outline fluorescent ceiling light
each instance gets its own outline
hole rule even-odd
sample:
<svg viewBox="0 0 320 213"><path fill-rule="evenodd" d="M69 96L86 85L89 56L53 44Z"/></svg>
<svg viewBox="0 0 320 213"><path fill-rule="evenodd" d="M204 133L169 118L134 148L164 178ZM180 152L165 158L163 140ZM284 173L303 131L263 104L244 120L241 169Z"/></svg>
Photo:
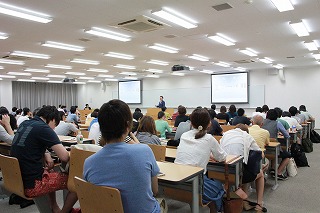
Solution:
<svg viewBox="0 0 320 213"><path fill-rule="evenodd" d="M0 78L10 78L11 79L16 78L16 76L4 75L0 75Z"/></svg>
<svg viewBox="0 0 320 213"><path fill-rule="evenodd" d="M198 72L209 74L213 74L214 72L215 71L207 70L203 70Z"/></svg>
<svg viewBox="0 0 320 213"><path fill-rule="evenodd" d="M240 67L236 67L238 68L234 68L234 70L241 71L246 71L246 68Z"/></svg>
<svg viewBox="0 0 320 213"><path fill-rule="evenodd" d="M113 52L109 52L103 55L105 56L124 59L131 60L135 58L131 55L124 54L120 53Z"/></svg>
<svg viewBox="0 0 320 213"><path fill-rule="evenodd" d="M127 77L124 77L124 79L133 80L137 80L139 78L129 76L125 76Z"/></svg>
<svg viewBox="0 0 320 213"><path fill-rule="evenodd" d="M1 77L0 80L3 80Z"/></svg>
<svg viewBox="0 0 320 213"><path fill-rule="evenodd" d="M49 83L62 83L62 81L46 81Z"/></svg>
<svg viewBox="0 0 320 213"><path fill-rule="evenodd" d="M73 75L80 76L87 75L85 73L77 72L67 72L64 74L69 75Z"/></svg>
<svg viewBox="0 0 320 213"><path fill-rule="evenodd" d="M45 41L47 42L40 44L43 46L50 47L54 48L67 50L81 52L85 50L85 48L81 46L72 45L58 42L50 41Z"/></svg>
<svg viewBox="0 0 320 213"><path fill-rule="evenodd" d="M24 82L35 82L35 80L31 79L17 79L17 81Z"/></svg>
<svg viewBox="0 0 320 213"><path fill-rule="evenodd" d="M101 83L103 81L93 80L89 80L86 82L93 83Z"/></svg>
<svg viewBox="0 0 320 213"><path fill-rule="evenodd" d="M33 72L44 73L48 73L51 71L44 69L37 69L27 68L23 70L27 72Z"/></svg>
<svg viewBox="0 0 320 213"><path fill-rule="evenodd" d="M96 72L105 73L109 72L109 71L105 69L100 69L90 68L86 70L89 72Z"/></svg>
<svg viewBox="0 0 320 213"><path fill-rule="evenodd" d="M159 65L165 66L169 65L169 63L164 61L157 60L153 60L153 59L149 61L146 62L149 63Z"/></svg>
<svg viewBox="0 0 320 213"><path fill-rule="evenodd" d="M258 53L255 51L249 48L245 48L247 49L240 49L239 51L242 53L252 57L253 56L257 56Z"/></svg>
<svg viewBox="0 0 320 213"><path fill-rule="evenodd" d="M35 53L20 51L13 51L10 55L18 56L29 57L34 58L45 59L49 59L50 57L49 55L43 54Z"/></svg>
<svg viewBox="0 0 320 213"><path fill-rule="evenodd" d="M0 39L3 39L1 40L6 39L9 37L8 34L1 32L0 33Z"/></svg>
<svg viewBox="0 0 320 213"><path fill-rule="evenodd" d="M168 8L163 8L162 10L154 11L151 12L152 14L164 19L168 21L183 27L189 29L194 28L198 27L197 26L194 21L187 17L175 11Z"/></svg>
<svg viewBox="0 0 320 213"><path fill-rule="evenodd" d="M192 55L187 57L189 58L201 61L209 61L209 58L206 57L201 55L195 54Z"/></svg>
<svg viewBox="0 0 320 213"><path fill-rule="evenodd" d="M155 45L148 45L148 47L154 49L165 52L172 53L178 53L179 50L175 48L160 44L156 43L153 44Z"/></svg>
<svg viewBox="0 0 320 213"><path fill-rule="evenodd" d="M49 15L41 13L23 8L14 6L12 5L1 3L0 4L0 13L25 19L42 23L48 23L52 21L52 19Z"/></svg>
<svg viewBox="0 0 320 213"><path fill-rule="evenodd" d="M315 59L319 60L320 58L320 54L314 54L312 55Z"/></svg>
<svg viewBox="0 0 320 213"><path fill-rule="evenodd" d="M134 66L119 64L113 66L117 68L128 69L136 69L136 67Z"/></svg>
<svg viewBox="0 0 320 213"><path fill-rule="evenodd" d="M47 77L52 78L66 78L66 76L64 75L55 75L49 74L51 75L47 75Z"/></svg>
<svg viewBox="0 0 320 213"><path fill-rule="evenodd" d="M303 42L303 43L305 46L309 51L313 51L318 50L318 48L315 42L313 41L309 42Z"/></svg>
<svg viewBox="0 0 320 213"><path fill-rule="evenodd" d="M147 75L146 76L146 77L151 78L159 78L161 76L153 74L149 74Z"/></svg>
<svg viewBox="0 0 320 213"><path fill-rule="evenodd" d="M284 66L280 64L275 64L277 65L273 65L273 67L278 69L282 69Z"/></svg>
<svg viewBox="0 0 320 213"><path fill-rule="evenodd" d="M101 63L98 61L90 60L80 59L76 59L76 58L70 61L71 62L75 63L88 64L94 65L98 65Z"/></svg>
<svg viewBox="0 0 320 213"><path fill-rule="evenodd" d="M271 0L275 7L281 12L292 10L294 10L294 8L290 1L291 0Z"/></svg>
<svg viewBox="0 0 320 213"><path fill-rule="evenodd" d="M308 36L309 36L309 33L306 27L302 21L298 22L289 22L290 25L299 37Z"/></svg>
<svg viewBox="0 0 320 213"><path fill-rule="evenodd" d="M76 81L78 82L73 82L73 84L86 84L86 82L82 82Z"/></svg>
<svg viewBox="0 0 320 213"><path fill-rule="evenodd" d="M184 73L180 73L174 72L175 73L171 73L171 75L180 76L185 76L185 74Z"/></svg>
<svg viewBox="0 0 320 213"><path fill-rule="evenodd" d="M220 43L226 45L226 46L230 46L235 45L235 41L229 38L222 34L218 33L214 36L209 36L208 38Z"/></svg>
<svg viewBox="0 0 320 213"><path fill-rule="evenodd" d="M118 74L125 75L138 75L134 72L122 72Z"/></svg>
<svg viewBox="0 0 320 213"><path fill-rule="evenodd" d="M220 61L217 63L213 63L216 65L224 67L230 67L230 64L225 62Z"/></svg>
<svg viewBox="0 0 320 213"><path fill-rule="evenodd" d="M114 79L107 78L103 80L107 81L118 81L118 79Z"/></svg>
<svg viewBox="0 0 320 213"><path fill-rule="evenodd" d="M44 67L50 68L61 69L72 69L72 67L70 66L62 65L52 64L48 64Z"/></svg>
<svg viewBox="0 0 320 213"><path fill-rule="evenodd" d="M113 78L114 76L115 75L110 75L98 74L97 78L98 77L107 78Z"/></svg>
<svg viewBox="0 0 320 213"><path fill-rule="evenodd" d="M163 70L153 69L148 69L144 71L155 73L163 73Z"/></svg>
<svg viewBox="0 0 320 213"><path fill-rule="evenodd" d="M95 27L93 27L89 30L84 30L84 32L90 34L98 36L103 37L120 41L126 42L131 40L130 36L123 34L119 33L104 29Z"/></svg>
<svg viewBox="0 0 320 213"><path fill-rule="evenodd" d="M96 78L92 77L81 77L83 76L79 77L79 79L90 80L94 80Z"/></svg>
<svg viewBox="0 0 320 213"><path fill-rule="evenodd" d="M38 80L50 80L50 78L44 77L31 77L31 79Z"/></svg>
<svg viewBox="0 0 320 213"><path fill-rule="evenodd" d="M14 60L4 59L0 59L0 63L8 64L23 65L26 63L24 61Z"/></svg>
<svg viewBox="0 0 320 213"><path fill-rule="evenodd" d="M4 67L2 66L0 66L0 69L4 69Z"/></svg>
<svg viewBox="0 0 320 213"><path fill-rule="evenodd" d="M23 72L7 72L8 75L16 75L27 76L31 76L31 73Z"/></svg>
<svg viewBox="0 0 320 213"><path fill-rule="evenodd" d="M260 61L267 64L270 64L274 61L272 59L265 57L266 58L262 58L258 60Z"/></svg>

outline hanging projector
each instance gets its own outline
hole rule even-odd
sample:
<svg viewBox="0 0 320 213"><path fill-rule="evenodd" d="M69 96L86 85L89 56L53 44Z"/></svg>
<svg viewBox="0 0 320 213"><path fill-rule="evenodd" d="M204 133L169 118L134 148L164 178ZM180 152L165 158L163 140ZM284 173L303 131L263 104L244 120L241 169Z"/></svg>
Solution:
<svg viewBox="0 0 320 213"><path fill-rule="evenodd" d="M173 71L171 72L182 71L188 71L191 69L189 67L182 65L174 65L171 70Z"/></svg>
<svg viewBox="0 0 320 213"><path fill-rule="evenodd" d="M75 81L75 79L73 78L65 78L65 80L64 78L62 82L65 83L74 83Z"/></svg>

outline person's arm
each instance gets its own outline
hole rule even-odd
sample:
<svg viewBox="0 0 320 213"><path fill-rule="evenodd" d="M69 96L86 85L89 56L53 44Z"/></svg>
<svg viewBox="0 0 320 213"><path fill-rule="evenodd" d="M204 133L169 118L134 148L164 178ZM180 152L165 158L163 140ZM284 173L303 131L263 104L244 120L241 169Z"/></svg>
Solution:
<svg viewBox="0 0 320 213"><path fill-rule="evenodd" d="M138 139L136 137L131 131L129 134L132 140L127 143L130 144L136 144L140 143Z"/></svg>
<svg viewBox="0 0 320 213"><path fill-rule="evenodd" d="M1 125L3 125L3 126L9 135L14 135L14 133L11 127L10 123L10 119L9 115L2 115L2 120L0 120Z"/></svg>
<svg viewBox="0 0 320 213"><path fill-rule="evenodd" d="M159 177L155 176L153 178L152 176L151 182L152 188L153 196L156 196L158 192L158 178Z"/></svg>
<svg viewBox="0 0 320 213"><path fill-rule="evenodd" d="M285 130L284 126L280 123L282 122L277 121L277 125L278 131L280 131L283 135L285 138L290 138L290 137L289 133Z"/></svg>
<svg viewBox="0 0 320 213"><path fill-rule="evenodd" d="M45 165L50 171L54 166L54 162L52 158L50 153L47 151L44 155Z"/></svg>
<svg viewBox="0 0 320 213"><path fill-rule="evenodd" d="M79 129L77 127L74 123L69 123L69 128L71 132L76 133L77 133Z"/></svg>
<svg viewBox="0 0 320 213"><path fill-rule="evenodd" d="M69 153L62 144L57 144L51 147L51 149L56 153L60 160L64 162L68 162L69 160Z"/></svg>
<svg viewBox="0 0 320 213"><path fill-rule="evenodd" d="M303 129L302 128L302 127L297 121L296 123L295 126L296 124L296 129L299 130Z"/></svg>
<svg viewBox="0 0 320 213"><path fill-rule="evenodd" d="M172 131L172 130L167 121L165 125L166 125L166 129L170 134Z"/></svg>
<svg viewBox="0 0 320 213"><path fill-rule="evenodd" d="M210 155L210 158L220 162L226 160L227 154L222 148L216 140L212 137L211 143L213 143L214 144L211 149L212 157Z"/></svg>

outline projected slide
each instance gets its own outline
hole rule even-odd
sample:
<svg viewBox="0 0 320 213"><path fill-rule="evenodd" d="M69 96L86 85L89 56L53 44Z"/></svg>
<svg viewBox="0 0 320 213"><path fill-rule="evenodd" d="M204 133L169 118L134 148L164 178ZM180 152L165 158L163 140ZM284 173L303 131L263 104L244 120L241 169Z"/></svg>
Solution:
<svg viewBox="0 0 320 213"><path fill-rule="evenodd" d="M212 103L248 103L248 73L246 72L244 73L235 73L217 74L211 75L212 79L211 80L211 99Z"/></svg>
<svg viewBox="0 0 320 213"><path fill-rule="evenodd" d="M127 103L128 104L140 104L141 102L141 81L127 81L125 82L119 82L118 87L119 99Z"/></svg>

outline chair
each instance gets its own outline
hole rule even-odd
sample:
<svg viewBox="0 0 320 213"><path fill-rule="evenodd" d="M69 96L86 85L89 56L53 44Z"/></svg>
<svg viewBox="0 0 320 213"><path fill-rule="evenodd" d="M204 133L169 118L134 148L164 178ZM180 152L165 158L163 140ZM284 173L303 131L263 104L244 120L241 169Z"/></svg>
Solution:
<svg viewBox="0 0 320 213"><path fill-rule="evenodd" d="M230 130L235 129L235 126L231 125L221 125L221 127L223 130L223 132L229 131Z"/></svg>
<svg viewBox="0 0 320 213"><path fill-rule="evenodd" d="M89 183L78 177L74 177L75 188L77 193L82 213L98 213L113 212L122 213L124 212L120 192L118 189L110 187L93 185L94 184Z"/></svg>
<svg viewBox="0 0 320 213"><path fill-rule="evenodd" d="M157 145L153 144L148 144L149 146L152 150L155 157L156 161L165 161L166 147L166 146Z"/></svg>
<svg viewBox="0 0 320 213"><path fill-rule="evenodd" d="M4 184L4 188L8 191L28 200L34 200L35 203L40 213L51 213L52 211L50 207L49 206L49 199L47 195L33 198L26 197L24 193L24 188L21 173L20 167L17 158L7 156L3 155L0 154L0 167L2 171L2 173Z"/></svg>
<svg viewBox="0 0 320 213"><path fill-rule="evenodd" d="M222 137L223 136L214 135L213 137L217 140L220 145L220 141Z"/></svg>
<svg viewBox="0 0 320 213"><path fill-rule="evenodd" d="M72 148L70 152L69 173L67 186L69 191L74 192L76 191L75 188L74 178L75 176L82 177L83 175L84 160L96 152L81 150L76 148Z"/></svg>
<svg viewBox="0 0 320 213"><path fill-rule="evenodd" d="M218 119L218 123L221 125L226 125L227 123L228 122L224 119Z"/></svg>
<svg viewBox="0 0 320 213"><path fill-rule="evenodd" d="M89 134L89 131L87 130L82 130L81 133L83 136L83 138L88 138Z"/></svg>

